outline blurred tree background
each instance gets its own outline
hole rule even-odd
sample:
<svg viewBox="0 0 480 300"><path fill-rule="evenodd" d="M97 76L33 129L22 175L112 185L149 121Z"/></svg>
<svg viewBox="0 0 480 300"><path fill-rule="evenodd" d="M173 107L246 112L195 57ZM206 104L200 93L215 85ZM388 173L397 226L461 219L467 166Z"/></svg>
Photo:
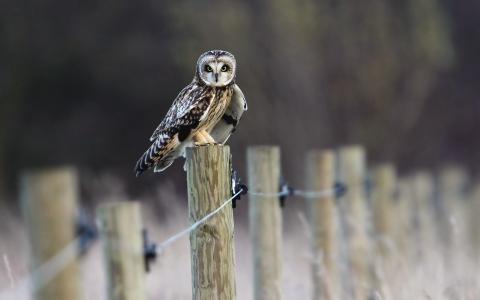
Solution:
<svg viewBox="0 0 480 300"><path fill-rule="evenodd" d="M276 144L281 145L286 178L302 177L304 152L312 147L332 147L349 143L365 144L373 161L394 160L404 172L411 166L433 167L450 160L474 167L480 165L479 113L480 103L478 98L480 55L480 2L443 0L367 1L263 0L231 1L222 0L140 1L112 0L98 1L2 1L0 8L0 178L4 191L12 191L19 171L25 168L70 163L95 172L111 171L127 180L131 189L138 191L148 184L169 178L183 178L181 164L177 163L164 174L143 176L141 180L134 180L133 166L148 144L147 140L178 93L192 78L197 57L206 50L221 48L235 53L239 66L238 82L247 97L249 108L237 132L231 139L235 165L243 171L245 147L254 144ZM183 181L179 181L178 188L184 190Z"/></svg>

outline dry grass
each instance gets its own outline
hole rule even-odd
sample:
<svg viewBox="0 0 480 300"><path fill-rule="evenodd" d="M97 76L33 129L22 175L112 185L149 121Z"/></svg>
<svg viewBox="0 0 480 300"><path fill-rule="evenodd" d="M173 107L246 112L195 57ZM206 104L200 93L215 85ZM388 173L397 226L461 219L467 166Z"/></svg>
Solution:
<svg viewBox="0 0 480 300"><path fill-rule="evenodd" d="M450 299L469 300L480 299L480 277L478 273L478 265L473 259L469 259L467 243L459 238L455 250L445 263L440 247L431 245L423 251L424 255L394 253L392 261L383 262L371 255L375 262L374 268L380 280L378 287L374 294L374 299L396 300L409 299ZM311 291L310 276L310 264L311 258L308 243L308 231L302 213L301 206L290 206L287 210L289 214L284 223L284 278L283 285L284 299L308 299ZM189 244L187 236L172 245L161 254L151 272L146 278L149 299L189 299L191 295ZM26 235L20 220L6 210L1 210L0 215L0 290L8 289L28 273L28 248ZM144 221L150 231L152 238L157 241L162 241L187 226L186 199L179 199L170 187L164 187L157 197L164 200L168 211L161 221L148 204L144 205ZM238 299L252 299L252 265L250 243L246 221L236 217L236 257L237 289ZM101 245L97 242L81 261L84 299L106 299L105 284L105 275L103 268ZM16 299L30 299L25 294ZM342 276L348 276L348 272L344 272ZM412 242L412 250L416 245Z"/></svg>

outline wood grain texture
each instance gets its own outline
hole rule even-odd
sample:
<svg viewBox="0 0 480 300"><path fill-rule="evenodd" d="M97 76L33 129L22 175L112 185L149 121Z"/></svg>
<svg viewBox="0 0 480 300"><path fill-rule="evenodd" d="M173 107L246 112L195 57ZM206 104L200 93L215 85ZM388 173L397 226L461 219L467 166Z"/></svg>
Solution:
<svg viewBox="0 0 480 300"><path fill-rule="evenodd" d="M190 234L192 279L192 299L199 300L212 300L235 299L236 292L235 277L234 244L234 230L233 211L231 205L227 206ZM231 160L229 147L220 145L207 145L187 149L187 172L189 219L192 224L220 206L231 197Z"/></svg>
<svg viewBox="0 0 480 300"><path fill-rule="evenodd" d="M254 264L254 300L282 299L281 291L282 275L282 219L278 196L266 196L250 195L249 208L249 222ZM248 184L251 192L263 193L274 194L279 192L280 174L280 151L278 147L263 146L249 147L247 152Z"/></svg>
<svg viewBox="0 0 480 300"><path fill-rule="evenodd" d="M78 188L77 175L74 169L66 167L65 168L51 169L24 173L21 178L20 189L23 217L27 225L28 233L31 246L31 259L32 269L33 271L60 252L75 239L75 222L77 215ZM39 276L34 276L33 281L34 288L39 290L33 295L34 299L42 300L81 299L80 290L80 276L76 258L48 283L42 288L40 282L44 279Z"/></svg>
<svg viewBox="0 0 480 300"><path fill-rule="evenodd" d="M146 300L145 279L141 214L140 204L136 202L112 202L100 206L97 212L98 218L100 222L100 232L104 245L104 253L106 262L108 299L113 300Z"/></svg>
<svg viewBox="0 0 480 300"><path fill-rule="evenodd" d="M337 299L338 287L338 272L336 258L337 249L336 244L336 213L335 196L333 194L328 196L315 198L306 198L306 206L311 232L311 242L313 258L312 267L313 299ZM335 152L328 150L321 151L316 150L308 153L306 160L306 174L307 190L314 191L322 191L334 188L335 172Z"/></svg>

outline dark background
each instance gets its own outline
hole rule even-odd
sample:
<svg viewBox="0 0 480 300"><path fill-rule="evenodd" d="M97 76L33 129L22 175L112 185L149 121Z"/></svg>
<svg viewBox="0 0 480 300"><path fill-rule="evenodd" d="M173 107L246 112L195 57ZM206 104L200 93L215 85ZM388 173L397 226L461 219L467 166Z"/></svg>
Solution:
<svg viewBox="0 0 480 300"><path fill-rule="evenodd" d="M204 51L218 48L232 51L239 64L238 83L248 99L249 110L242 120L237 132L229 141L234 155L234 163L243 173L246 146L257 144L281 145L285 177L301 185L305 153L309 148L338 146L354 143L366 145L371 163L387 160L394 161L402 173L422 167L436 168L448 162L462 163L476 173L480 164L480 101L478 97L480 58L480 2L447 0L329 1L299 0L200 1L116 0L94 1L23 0L1 2L0 11L0 180L3 194L13 194L19 173L24 169L63 164L74 164L87 174L111 173L125 181L131 193L138 194L159 181L174 180L178 190L185 190L182 163L177 163L164 173L135 179L133 169L135 162L148 145L148 139L179 91L192 80L196 59Z"/></svg>

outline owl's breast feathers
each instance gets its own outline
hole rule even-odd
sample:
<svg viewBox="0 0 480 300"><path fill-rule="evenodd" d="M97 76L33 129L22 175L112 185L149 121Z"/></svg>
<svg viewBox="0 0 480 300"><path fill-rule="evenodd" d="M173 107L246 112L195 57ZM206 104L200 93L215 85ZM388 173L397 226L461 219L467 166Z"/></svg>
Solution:
<svg viewBox="0 0 480 300"><path fill-rule="evenodd" d="M163 120L151 136L150 140L152 144L138 160L135 169L137 176L146 170L154 166L156 171L160 171L170 166L177 157L181 155L186 141L197 131L203 129L210 131L222 117L229 104L233 91L232 85L224 87L213 87L202 85L193 82L180 92Z"/></svg>
<svg viewBox="0 0 480 300"><path fill-rule="evenodd" d="M209 133L213 128L223 116L230 102L233 91L232 86L226 86L228 87L215 88L215 94L214 99L211 103L207 109L200 118L201 121L197 129L204 129Z"/></svg>

